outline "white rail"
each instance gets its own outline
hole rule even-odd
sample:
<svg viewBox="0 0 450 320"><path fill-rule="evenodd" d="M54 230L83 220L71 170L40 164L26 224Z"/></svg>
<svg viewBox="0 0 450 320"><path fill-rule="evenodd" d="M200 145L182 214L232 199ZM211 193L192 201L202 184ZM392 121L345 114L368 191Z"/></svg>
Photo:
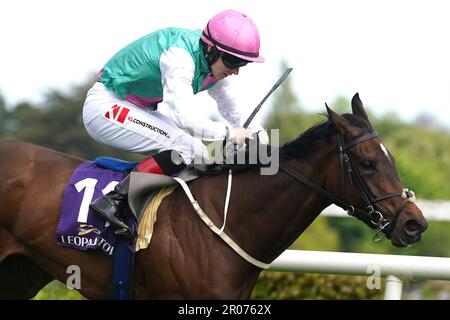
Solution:
<svg viewBox="0 0 450 320"><path fill-rule="evenodd" d="M374 270L378 271L380 276L396 275L403 278L414 279L431 279L450 280L450 258L418 256L352 253L320 251L298 250L287 250L272 263L270 270L275 271L287 271L311 273L360 275L370 276L374 274Z"/></svg>
<svg viewBox="0 0 450 320"><path fill-rule="evenodd" d="M334 274L357 275L372 277L376 277L387 276L384 298L386 300L400 300L402 295L402 290L403 282L400 278L413 280L422 279L450 280L450 258L418 256L408 256L396 255L352 253L319 251L297 250L287 250L272 263L269 270L274 271L285 271L311 273Z"/></svg>
<svg viewBox="0 0 450 320"><path fill-rule="evenodd" d="M401 299L403 281L399 278L408 279L423 279L450 280L450 258L438 257L392 255L317 251L295 250L287 250L272 263L270 270L311 273L334 274L373 276L387 276L384 299L389 300ZM422 200L417 200L417 204L427 220L450 221L450 201ZM345 211L332 204L321 213L326 216L349 217Z"/></svg>

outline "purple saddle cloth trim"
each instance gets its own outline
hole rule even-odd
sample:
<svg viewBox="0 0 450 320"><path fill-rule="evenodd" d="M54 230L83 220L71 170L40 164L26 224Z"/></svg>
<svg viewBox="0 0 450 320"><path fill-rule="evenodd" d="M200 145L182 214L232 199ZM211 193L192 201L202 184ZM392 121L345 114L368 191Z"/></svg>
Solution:
<svg viewBox="0 0 450 320"><path fill-rule="evenodd" d="M113 189L115 185L125 177L125 173L123 172L104 168L91 161L86 161L78 166L74 171L64 192L60 213L60 219L56 230L57 244L71 248L85 251L90 249L99 250L103 253L108 255L112 255L117 242L117 237L111 228L105 226L105 221L96 216L89 208L89 204L94 200L106 194ZM127 222L136 219L132 215L126 218Z"/></svg>

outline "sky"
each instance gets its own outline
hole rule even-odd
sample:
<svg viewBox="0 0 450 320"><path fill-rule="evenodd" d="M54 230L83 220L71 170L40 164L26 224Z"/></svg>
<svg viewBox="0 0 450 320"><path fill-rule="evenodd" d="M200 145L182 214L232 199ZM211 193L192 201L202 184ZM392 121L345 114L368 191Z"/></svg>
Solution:
<svg viewBox="0 0 450 320"><path fill-rule="evenodd" d="M424 113L428 113L450 128L450 31L449 6L446 1L430 0L379 0L375 1L355 0L314 0L306 1L226 0L165 1L117 0L6 0L0 2L0 91L10 106L24 100L41 101L46 91L53 89L69 90L71 86L87 80L88 76L100 69L113 54L132 41L154 30L170 26L201 30L213 15L224 9L234 9L248 14L257 24L261 37L261 53L267 60L261 64L253 63L240 70L239 79L249 114L284 71L279 68L282 60L294 69L289 77L293 88L303 107L310 111L324 112L324 102L331 104L339 95L349 99L358 91L364 104L379 115L394 111L403 119L409 121ZM262 108L270 108L270 102Z"/></svg>

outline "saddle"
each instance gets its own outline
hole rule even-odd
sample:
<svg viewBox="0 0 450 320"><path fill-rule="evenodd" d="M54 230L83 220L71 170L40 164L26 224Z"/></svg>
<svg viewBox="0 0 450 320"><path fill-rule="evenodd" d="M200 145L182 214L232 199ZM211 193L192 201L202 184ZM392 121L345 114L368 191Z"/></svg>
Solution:
<svg viewBox="0 0 450 320"><path fill-rule="evenodd" d="M128 199L130 208L137 218L138 225L140 223L145 209L152 199L156 192L165 187L179 184L171 177L157 174L136 172L131 172L130 179L129 194ZM230 169L226 164L189 164L176 176L186 182L192 181L204 175L218 175ZM139 162L130 162L123 160L110 157L99 157L95 159L95 163L105 168L120 171L131 171Z"/></svg>

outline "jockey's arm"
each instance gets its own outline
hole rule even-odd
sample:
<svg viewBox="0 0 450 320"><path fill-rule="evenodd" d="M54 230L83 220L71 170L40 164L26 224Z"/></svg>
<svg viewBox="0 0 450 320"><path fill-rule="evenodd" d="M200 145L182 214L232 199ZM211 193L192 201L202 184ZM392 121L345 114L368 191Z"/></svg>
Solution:
<svg viewBox="0 0 450 320"><path fill-rule="evenodd" d="M218 109L223 118L227 120L234 128L240 128L245 120L242 114L241 104L238 97L239 96L236 90L236 84L233 78L228 77L218 82L215 86L208 90L208 94L217 102ZM268 137L266 132L260 124L254 119L250 124L248 128L252 133L258 133L260 143L264 144L268 144Z"/></svg>
<svg viewBox="0 0 450 320"><path fill-rule="evenodd" d="M163 101L158 104L158 111L172 120L180 128L186 130L190 133L204 140L221 140L225 138L227 134L227 124L213 121L206 117L196 116L192 109L197 108L201 101L194 95L191 83L194 76L194 72L195 66L190 55L184 49L178 48L172 48L161 55L160 62L160 66L163 91Z"/></svg>

